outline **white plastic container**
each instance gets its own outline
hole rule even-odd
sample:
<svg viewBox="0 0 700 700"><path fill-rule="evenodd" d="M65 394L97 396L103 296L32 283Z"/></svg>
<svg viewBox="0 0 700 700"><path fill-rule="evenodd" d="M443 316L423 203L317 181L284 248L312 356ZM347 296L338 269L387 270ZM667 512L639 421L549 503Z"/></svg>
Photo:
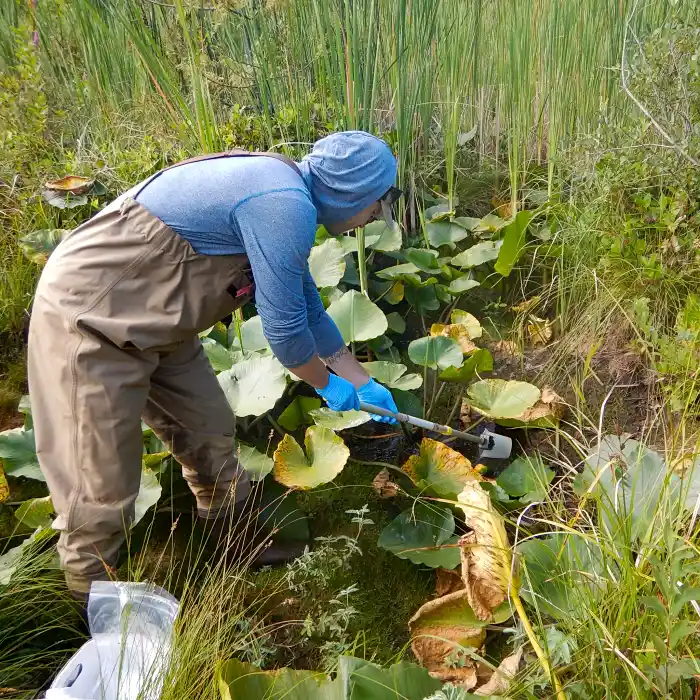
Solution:
<svg viewBox="0 0 700 700"><path fill-rule="evenodd" d="M170 657L173 626L179 607L178 601L164 590L153 585L116 582L95 582L91 589L88 605L88 616L91 639L82 646L60 671L46 694L46 700L157 700L160 696Z"/></svg>

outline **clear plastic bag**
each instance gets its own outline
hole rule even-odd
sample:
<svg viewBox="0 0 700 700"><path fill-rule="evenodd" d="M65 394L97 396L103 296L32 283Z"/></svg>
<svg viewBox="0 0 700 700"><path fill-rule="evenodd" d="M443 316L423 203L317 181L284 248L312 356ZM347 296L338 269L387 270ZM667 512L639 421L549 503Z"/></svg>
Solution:
<svg viewBox="0 0 700 700"><path fill-rule="evenodd" d="M94 582L91 588L88 605L88 619L91 638L69 661L60 671L46 695L46 700L158 700L169 661L174 623L179 609L179 602L166 591L152 584L116 582Z"/></svg>

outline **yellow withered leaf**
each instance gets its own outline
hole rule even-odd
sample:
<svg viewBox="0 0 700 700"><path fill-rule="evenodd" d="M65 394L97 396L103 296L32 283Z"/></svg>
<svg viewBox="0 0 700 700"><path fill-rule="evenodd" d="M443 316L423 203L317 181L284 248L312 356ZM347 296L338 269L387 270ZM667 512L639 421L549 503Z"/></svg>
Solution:
<svg viewBox="0 0 700 700"><path fill-rule="evenodd" d="M86 193L94 183L94 179L80 176L68 175L56 180L46 182L45 187L50 190L69 193L77 195Z"/></svg>
<svg viewBox="0 0 700 700"><path fill-rule="evenodd" d="M478 696L500 696L508 693L513 679L517 674L522 657L522 648L519 648L515 653L503 659L491 677L489 681L474 691L474 694Z"/></svg>
<svg viewBox="0 0 700 700"><path fill-rule="evenodd" d="M532 427L545 427L555 425L563 416L566 408L564 400L549 386L544 386L541 391L541 396L539 401L533 406L525 411L517 418L522 423Z"/></svg>
<svg viewBox="0 0 700 700"><path fill-rule="evenodd" d="M9 486L4 469L0 463L0 504L8 500L10 496L10 491Z"/></svg>
<svg viewBox="0 0 700 700"><path fill-rule="evenodd" d="M510 586L516 586L516 581L511 579L512 554L502 516L493 507L488 493L482 489L477 480L466 484L458 497L458 507L464 512L466 524L473 531L460 539L462 566L462 577L465 583L468 600L478 619L486 621L492 620L496 609L508 600Z"/></svg>
<svg viewBox="0 0 700 700"><path fill-rule="evenodd" d="M385 468L378 472L372 483L372 487L375 493L381 498L390 498L394 497L398 494L399 488L397 484L391 480L389 470Z"/></svg>
<svg viewBox="0 0 700 700"><path fill-rule="evenodd" d="M458 324L432 324L430 331L430 335L434 337L442 336L451 338L457 342L462 352L467 354L478 348L471 340L469 330L466 325L457 323Z"/></svg>
<svg viewBox="0 0 700 700"><path fill-rule="evenodd" d="M537 305L542 297L539 296L535 296L521 302L521 303L510 307L512 311L518 313L522 313L531 311L533 307Z"/></svg>
<svg viewBox="0 0 700 700"><path fill-rule="evenodd" d="M534 345L546 345L552 340L553 334L553 323L551 320L539 318L531 315L527 324L526 325L526 330L531 343Z"/></svg>

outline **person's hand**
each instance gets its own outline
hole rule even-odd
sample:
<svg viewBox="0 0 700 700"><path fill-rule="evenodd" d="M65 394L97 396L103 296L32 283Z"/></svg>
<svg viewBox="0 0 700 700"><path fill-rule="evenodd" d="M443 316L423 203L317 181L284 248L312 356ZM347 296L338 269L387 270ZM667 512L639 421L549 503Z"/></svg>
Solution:
<svg viewBox="0 0 700 700"><path fill-rule="evenodd" d="M397 413L398 410L391 393L388 389L371 378L366 384L358 388L357 391L360 401ZM390 423L396 423L395 419L389 417L370 414L372 420L379 422Z"/></svg>
<svg viewBox="0 0 700 700"><path fill-rule="evenodd" d="M337 375L330 373L328 383L324 388L316 388L316 392L325 400L329 408L336 411L359 410L359 406L360 400L353 384Z"/></svg>

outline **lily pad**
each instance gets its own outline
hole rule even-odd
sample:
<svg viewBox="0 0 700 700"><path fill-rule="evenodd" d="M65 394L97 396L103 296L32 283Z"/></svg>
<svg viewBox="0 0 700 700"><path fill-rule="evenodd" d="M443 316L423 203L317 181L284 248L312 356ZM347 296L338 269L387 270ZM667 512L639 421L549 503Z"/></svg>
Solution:
<svg viewBox="0 0 700 700"><path fill-rule="evenodd" d="M262 320L260 316L256 315L243 322L240 327L240 341L233 323L229 328L229 339L231 350L241 350L247 353L252 352L257 352L270 349L269 343L265 337L263 331Z"/></svg>
<svg viewBox="0 0 700 700"><path fill-rule="evenodd" d="M421 279L418 274L419 268L414 264L410 262L379 270L375 273L378 278L393 281L400 280L418 286L421 284Z"/></svg>
<svg viewBox="0 0 700 700"><path fill-rule="evenodd" d="M341 298L334 302L328 307L327 312L336 323L346 344L359 341L365 341L379 336L385 333L388 327L388 322L383 311L363 294L354 289L345 293Z"/></svg>
<svg viewBox="0 0 700 700"><path fill-rule="evenodd" d="M406 374L407 368L404 364L383 361L370 362L362 363L365 369L374 379L388 387L394 389L398 389L406 391L419 388L423 382L423 378L419 375L414 373Z"/></svg>
<svg viewBox="0 0 700 700"><path fill-rule="evenodd" d="M214 371L218 373L232 368L235 356L223 345L210 338L206 337L201 340L203 349Z"/></svg>
<svg viewBox="0 0 700 700"><path fill-rule="evenodd" d="M432 274L440 270L437 251L428 249L410 248L405 253L407 261L413 264L421 271Z"/></svg>
<svg viewBox="0 0 700 700"><path fill-rule="evenodd" d="M0 432L0 462L7 474L15 477L22 476L42 481L46 480L40 469L36 453L34 430L21 427Z"/></svg>
<svg viewBox="0 0 700 700"><path fill-rule="evenodd" d="M470 353L478 348L471 340L468 327L462 324L432 324L430 331L431 336L436 337L445 337L453 339L459 346L462 353Z"/></svg>
<svg viewBox="0 0 700 700"><path fill-rule="evenodd" d="M324 407L308 411L309 415L318 426L332 430L337 431L359 426L371 420L370 414L363 411L356 410L342 411L334 411L328 408Z"/></svg>
<svg viewBox="0 0 700 700"><path fill-rule="evenodd" d="M33 530L50 526L53 520L54 512L53 504L50 496L33 498L23 502L15 511L14 515L16 520L22 525Z"/></svg>
<svg viewBox="0 0 700 700"><path fill-rule="evenodd" d="M452 324L461 324L466 326L470 339L476 339L481 337L484 332L478 319L470 313L459 309L453 309L450 319Z"/></svg>
<svg viewBox="0 0 700 700"><path fill-rule="evenodd" d="M423 564L432 568L441 568L453 569L459 564L460 558L459 548L455 546L459 538L454 535L455 522L451 511L447 508L426 504L420 500L415 506L404 511L383 529L378 541L379 546L390 551L400 558L409 560L416 564Z"/></svg>
<svg viewBox="0 0 700 700"><path fill-rule="evenodd" d="M410 285L406 287L406 300L420 316L428 316L432 311L436 311L440 306L440 302L438 298L436 290L434 286L426 286L418 287ZM429 278L433 280L436 278Z"/></svg>
<svg viewBox="0 0 700 700"><path fill-rule="evenodd" d="M497 477L496 482L509 496L519 499L523 503L541 502L546 499L549 485L555 477L555 472L545 465L539 457L525 457L517 458Z"/></svg>
<svg viewBox="0 0 700 700"><path fill-rule="evenodd" d="M246 472L252 481L261 481L268 474L272 472L274 463L272 458L256 449L255 447L238 443L237 448L237 457L239 462Z"/></svg>
<svg viewBox="0 0 700 700"><path fill-rule="evenodd" d="M19 243L25 257L31 261L41 266L45 265L50 255L58 245L67 231L63 229L40 229L32 232L23 236L19 239Z"/></svg>
<svg viewBox="0 0 700 700"><path fill-rule="evenodd" d="M408 354L411 361L420 366L432 369L445 369L451 366L459 366L462 362L463 354L458 343L450 337L436 336L429 336L412 341L408 347Z"/></svg>
<svg viewBox="0 0 700 700"><path fill-rule="evenodd" d="M502 241L484 241L474 245L451 259L451 264L463 268L472 268L487 262L497 259L500 249L502 245Z"/></svg>
<svg viewBox="0 0 700 700"><path fill-rule="evenodd" d="M521 414L517 419L499 419L499 424L509 427L538 428L551 428L556 427L563 416L566 408L563 399L556 394L551 387L544 386L541 391L541 397L536 403Z"/></svg>
<svg viewBox="0 0 700 700"><path fill-rule="evenodd" d="M148 510L158 502L162 492L162 488L154 472L147 468L142 468L140 482L139 493L135 502L135 514L131 527L133 527L141 521Z"/></svg>
<svg viewBox="0 0 700 700"><path fill-rule="evenodd" d="M309 268L312 276L317 287L335 287L341 280L345 272L346 264L344 258L345 252L339 241L333 238L330 238L319 245L313 247L309 256Z"/></svg>
<svg viewBox="0 0 700 700"><path fill-rule="evenodd" d="M18 545L10 549L0 556L0 585L8 585L14 575L20 567L25 555L31 555L41 547L42 543L54 536L55 531L50 528L38 528L33 534Z"/></svg>
<svg viewBox="0 0 700 700"><path fill-rule="evenodd" d="M403 317L397 312L392 312L387 314L388 330L395 333L399 334L399 335L404 333L406 329L406 323Z"/></svg>
<svg viewBox="0 0 700 700"><path fill-rule="evenodd" d="M275 450L273 476L280 483L291 488L299 488L305 490L327 483L336 477L343 469L349 457L349 450L341 438L329 429L316 425L307 429L305 439L306 454L290 434L286 434Z"/></svg>
<svg viewBox="0 0 700 700"><path fill-rule="evenodd" d="M452 449L443 443L425 437L421 442L419 454L410 456L402 468L412 481L419 489L426 490L436 495L447 499L456 500L457 496L463 489L467 482L480 480L478 473L474 471L469 460L460 453Z"/></svg>
<svg viewBox="0 0 700 700"><path fill-rule="evenodd" d="M429 242L433 247L437 248L445 245L452 249L456 248L456 244L470 235L470 230L466 229L455 221L451 222L447 221L440 221L426 223L426 230Z"/></svg>
<svg viewBox="0 0 700 700"><path fill-rule="evenodd" d="M49 190L77 195L86 193L91 188L94 183L94 178L89 178L80 176L68 175L56 180L45 182L45 188Z"/></svg>
<svg viewBox="0 0 700 700"><path fill-rule="evenodd" d="M497 378L481 380L470 386L467 391L471 407L482 415L495 419L510 418L517 418L534 405L539 400L541 393L537 387L529 383L518 381L509 381Z"/></svg>
<svg viewBox="0 0 700 700"><path fill-rule="evenodd" d="M301 396L297 396L280 415L277 422L286 430L292 432L296 430L302 425L312 424L313 419L309 412L321 408L321 402L320 398Z"/></svg>
<svg viewBox="0 0 700 700"><path fill-rule="evenodd" d="M464 275L451 281L448 287L449 292L455 296L460 295L476 287L480 286L479 282L469 277L469 275Z"/></svg>
<svg viewBox="0 0 700 700"><path fill-rule="evenodd" d="M70 209L86 205L88 202L88 197L85 195L74 195L57 191L45 189L42 193L43 199L50 205L60 209Z"/></svg>
<svg viewBox="0 0 700 700"><path fill-rule="evenodd" d="M375 250L383 252L389 252L401 250L402 245L402 236L400 226L395 220L391 228L387 226L385 222L382 220L368 224L365 228L365 237L366 245Z"/></svg>
<svg viewBox="0 0 700 700"><path fill-rule="evenodd" d="M443 204L439 204L426 208L423 214L423 217L426 222L435 222L442 221L451 217L454 213L448 204L444 203Z"/></svg>
<svg viewBox="0 0 700 700"><path fill-rule="evenodd" d="M271 356L248 358L216 376L235 415L240 416L254 415L258 416L272 409L279 398L283 395L286 388L286 378L284 368L275 357Z"/></svg>
<svg viewBox="0 0 700 700"><path fill-rule="evenodd" d="M507 222L494 214L488 214L480 220L473 230L476 232L496 232L503 228Z"/></svg>
<svg viewBox="0 0 700 700"><path fill-rule="evenodd" d="M493 358L491 354L487 349L476 348L459 367L449 367L441 372L438 378L442 381L465 384L469 382L476 376L482 373L493 371Z"/></svg>

